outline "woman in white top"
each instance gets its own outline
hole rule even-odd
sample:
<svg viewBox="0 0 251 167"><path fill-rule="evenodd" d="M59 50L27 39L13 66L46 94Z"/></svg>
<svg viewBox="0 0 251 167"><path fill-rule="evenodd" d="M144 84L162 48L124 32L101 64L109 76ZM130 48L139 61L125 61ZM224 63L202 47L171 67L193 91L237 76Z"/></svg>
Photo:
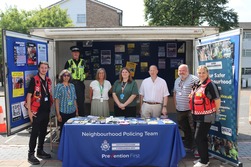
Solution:
<svg viewBox="0 0 251 167"><path fill-rule="evenodd" d="M106 117L110 115L109 112L109 106L108 99L109 101L109 96L108 94L111 88L111 85L109 81L107 80L106 79L106 72L104 68L99 68L97 71L95 80L90 83L90 89L89 93L91 102L91 115L98 116L102 116Z"/></svg>

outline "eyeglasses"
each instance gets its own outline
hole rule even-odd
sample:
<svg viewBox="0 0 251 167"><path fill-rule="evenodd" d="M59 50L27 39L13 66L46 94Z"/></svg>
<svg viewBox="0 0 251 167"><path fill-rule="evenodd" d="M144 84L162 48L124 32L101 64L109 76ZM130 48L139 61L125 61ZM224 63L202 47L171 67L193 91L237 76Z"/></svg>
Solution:
<svg viewBox="0 0 251 167"><path fill-rule="evenodd" d="M70 75L68 74L64 74L63 77L70 77Z"/></svg>

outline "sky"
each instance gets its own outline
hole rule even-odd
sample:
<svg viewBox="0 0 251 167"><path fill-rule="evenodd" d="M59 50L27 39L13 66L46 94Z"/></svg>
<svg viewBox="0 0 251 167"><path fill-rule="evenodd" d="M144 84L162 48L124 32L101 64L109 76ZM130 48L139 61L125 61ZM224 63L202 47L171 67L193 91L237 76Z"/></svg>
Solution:
<svg viewBox="0 0 251 167"><path fill-rule="evenodd" d="M144 5L143 0L98 0L100 1L117 8L122 10L123 12L123 26L140 26L147 25L145 21L144 20ZM35 9L39 9L39 6L44 7L46 7L54 3L60 1L58 0L32 0L32 5L30 0L0 0L0 10L5 11L6 8L12 6L12 7L16 6L18 9L29 10ZM251 14L250 12L251 0L229 0L229 4L227 6L233 9L234 9L234 11L238 13L239 17L239 22L251 22Z"/></svg>

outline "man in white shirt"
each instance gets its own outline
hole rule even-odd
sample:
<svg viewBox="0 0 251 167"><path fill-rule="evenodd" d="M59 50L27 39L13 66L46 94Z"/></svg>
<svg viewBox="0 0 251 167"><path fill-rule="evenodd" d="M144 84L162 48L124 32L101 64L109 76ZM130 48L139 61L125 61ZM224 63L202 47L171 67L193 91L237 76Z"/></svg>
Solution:
<svg viewBox="0 0 251 167"><path fill-rule="evenodd" d="M165 80L157 76L158 72L158 70L157 66L153 65L149 67L149 71L150 77L144 79L141 85L139 90L140 98L140 106L141 108L140 113L142 118L160 117L162 113L165 116L167 116L167 107L168 97L170 94Z"/></svg>

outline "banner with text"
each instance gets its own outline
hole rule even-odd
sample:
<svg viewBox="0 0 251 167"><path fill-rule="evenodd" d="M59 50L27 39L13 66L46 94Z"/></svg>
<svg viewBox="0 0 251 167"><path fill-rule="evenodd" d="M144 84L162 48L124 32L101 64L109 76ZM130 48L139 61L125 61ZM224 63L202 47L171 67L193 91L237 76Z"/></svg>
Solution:
<svg viewBox="0 0 251 167"><path fill-rule="evenodd" d="M237 34L230 33L229 37L226 33L221 38L221 35L209 39L211 40L203 40L196 48L196 56L199 65L206 65L209 70L211 80L216 83L220 91L221 97L221 101L220 114L217 115L215 124L212 124L211 129L209 135L209 151L210 153L237 164L238 162L237 135L237 116L238 94L239 80L240 38L240 31L233 31Z"/></svg>

